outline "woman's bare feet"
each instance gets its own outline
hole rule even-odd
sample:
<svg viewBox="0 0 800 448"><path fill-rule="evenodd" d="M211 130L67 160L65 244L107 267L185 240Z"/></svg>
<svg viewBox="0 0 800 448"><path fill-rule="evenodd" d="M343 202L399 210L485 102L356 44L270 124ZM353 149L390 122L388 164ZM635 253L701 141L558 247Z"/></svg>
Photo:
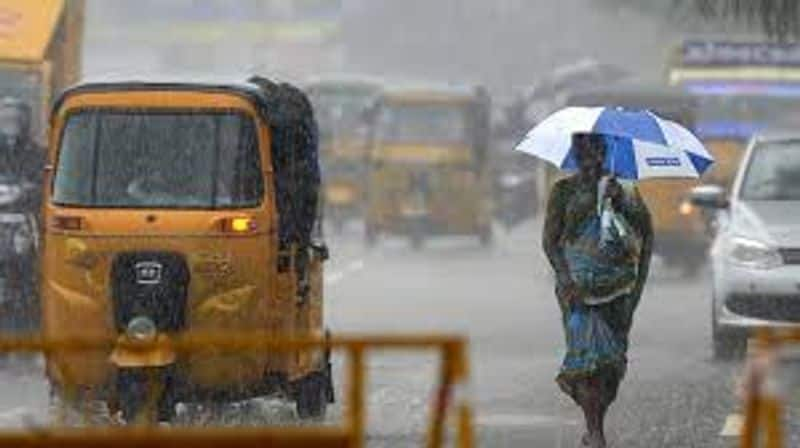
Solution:
<svg viewBox="0 0 800 448"><path fill-rule="evenodd" d="M599 432L592 433L585 433L581 440L582 444L591 448L606 448L607 446L605 438L603 434Z"/></svg>

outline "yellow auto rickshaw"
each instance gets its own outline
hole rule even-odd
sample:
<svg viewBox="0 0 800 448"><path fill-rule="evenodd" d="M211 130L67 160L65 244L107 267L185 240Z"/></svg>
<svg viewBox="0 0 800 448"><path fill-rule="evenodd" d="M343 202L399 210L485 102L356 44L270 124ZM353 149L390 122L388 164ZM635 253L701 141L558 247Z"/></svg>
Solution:
<svg viewBox="0 0 800 448"><path fill-rule="evenodd" d="M367 160L371 130L371 123L366 117L365 112L373 105L380 90L379 81L363 77L336 77L332 76L309 81L305 88L314 106L320 129L321 165L323 176L323 193L326 221L331 224L334 231L339 234L349 221L362 218L365 200Z"/></svg>
<svg viewBox="0 0 800 448"><path fill-rule="evenodd" d="M413 86L386 89L372 112L375 128L368 177L368 206L365 219L366 243L371 246L381 234L397 234L408 236L415 248L419 248L430 235L476 235L484 246L490 244L492 239L491 183L486 154L490 137L489 98L484 89L445 87Z"/></svg>
<svg viewBox="0 0 800 448"><path fill-rule="evenodd" d="M160 387L152 419L171 420L179 402L229 402L278 393L294 401L300 418L320 418L333 398L329 354L316 351L227 353L213 347L189 354L170 350L170 341L189 335L232 333L324 338L322 268L328 253L318 231L317 194L319 180L313 112L304 94L291 86L255 77L246 83L227 85L175 83L118 83L82 85L68 90L54 106L43 212L45 223L41 260L42 330L46 339L103 338L116 342L106 349L88 353L54 349L46 354L46 371L55 397L68 405L88 399L104 402L129 422L144 409L149 383Z"/></svg>

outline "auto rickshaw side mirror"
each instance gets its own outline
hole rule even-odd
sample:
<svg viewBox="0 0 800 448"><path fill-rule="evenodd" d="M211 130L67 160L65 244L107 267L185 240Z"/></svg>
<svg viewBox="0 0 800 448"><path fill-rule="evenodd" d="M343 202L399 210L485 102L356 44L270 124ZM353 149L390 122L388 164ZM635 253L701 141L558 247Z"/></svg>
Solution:
<svg viewBox="0 0 800 448"><path fill-rule="evenodd" d="M330 251L327 245L323 244L311 244L311 248L314 252L322 261L326 261L330 259Z"/></svg>

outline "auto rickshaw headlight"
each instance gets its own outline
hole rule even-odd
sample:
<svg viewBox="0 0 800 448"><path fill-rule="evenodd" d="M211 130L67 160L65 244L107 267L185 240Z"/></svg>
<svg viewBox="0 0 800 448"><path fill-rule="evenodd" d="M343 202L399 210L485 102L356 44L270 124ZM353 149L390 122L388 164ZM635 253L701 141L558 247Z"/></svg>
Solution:
<svg viewBox="0 0 800 448"><path fill-rule="evenodd" d="M132 341L145 343L153 341L157 335L157 329L153 320L145 316L139 316L134 318L129 322L126 330L126 334Z"/></svg>

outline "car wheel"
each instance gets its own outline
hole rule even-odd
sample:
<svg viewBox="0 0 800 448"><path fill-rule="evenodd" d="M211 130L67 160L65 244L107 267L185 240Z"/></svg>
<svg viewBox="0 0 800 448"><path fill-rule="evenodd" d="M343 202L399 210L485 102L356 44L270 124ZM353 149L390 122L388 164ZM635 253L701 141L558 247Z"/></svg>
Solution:
<svg viewBox="0 0 800 448"><path fill-rule="evenodd" d="M735 359L740 352L741 343L732 337L728 337L715 333L713 337L713 353L714 359L722 361Z"/></svg>
<svg viewBox="0 0 800 448"><path fill-rule="evenodd" d="M722 330L717 323L716 311L712 301L712 320L711 324L712 328L712 353L715 360L725 361L734 359L741 351L743 344L740 338Z"/></svg>

